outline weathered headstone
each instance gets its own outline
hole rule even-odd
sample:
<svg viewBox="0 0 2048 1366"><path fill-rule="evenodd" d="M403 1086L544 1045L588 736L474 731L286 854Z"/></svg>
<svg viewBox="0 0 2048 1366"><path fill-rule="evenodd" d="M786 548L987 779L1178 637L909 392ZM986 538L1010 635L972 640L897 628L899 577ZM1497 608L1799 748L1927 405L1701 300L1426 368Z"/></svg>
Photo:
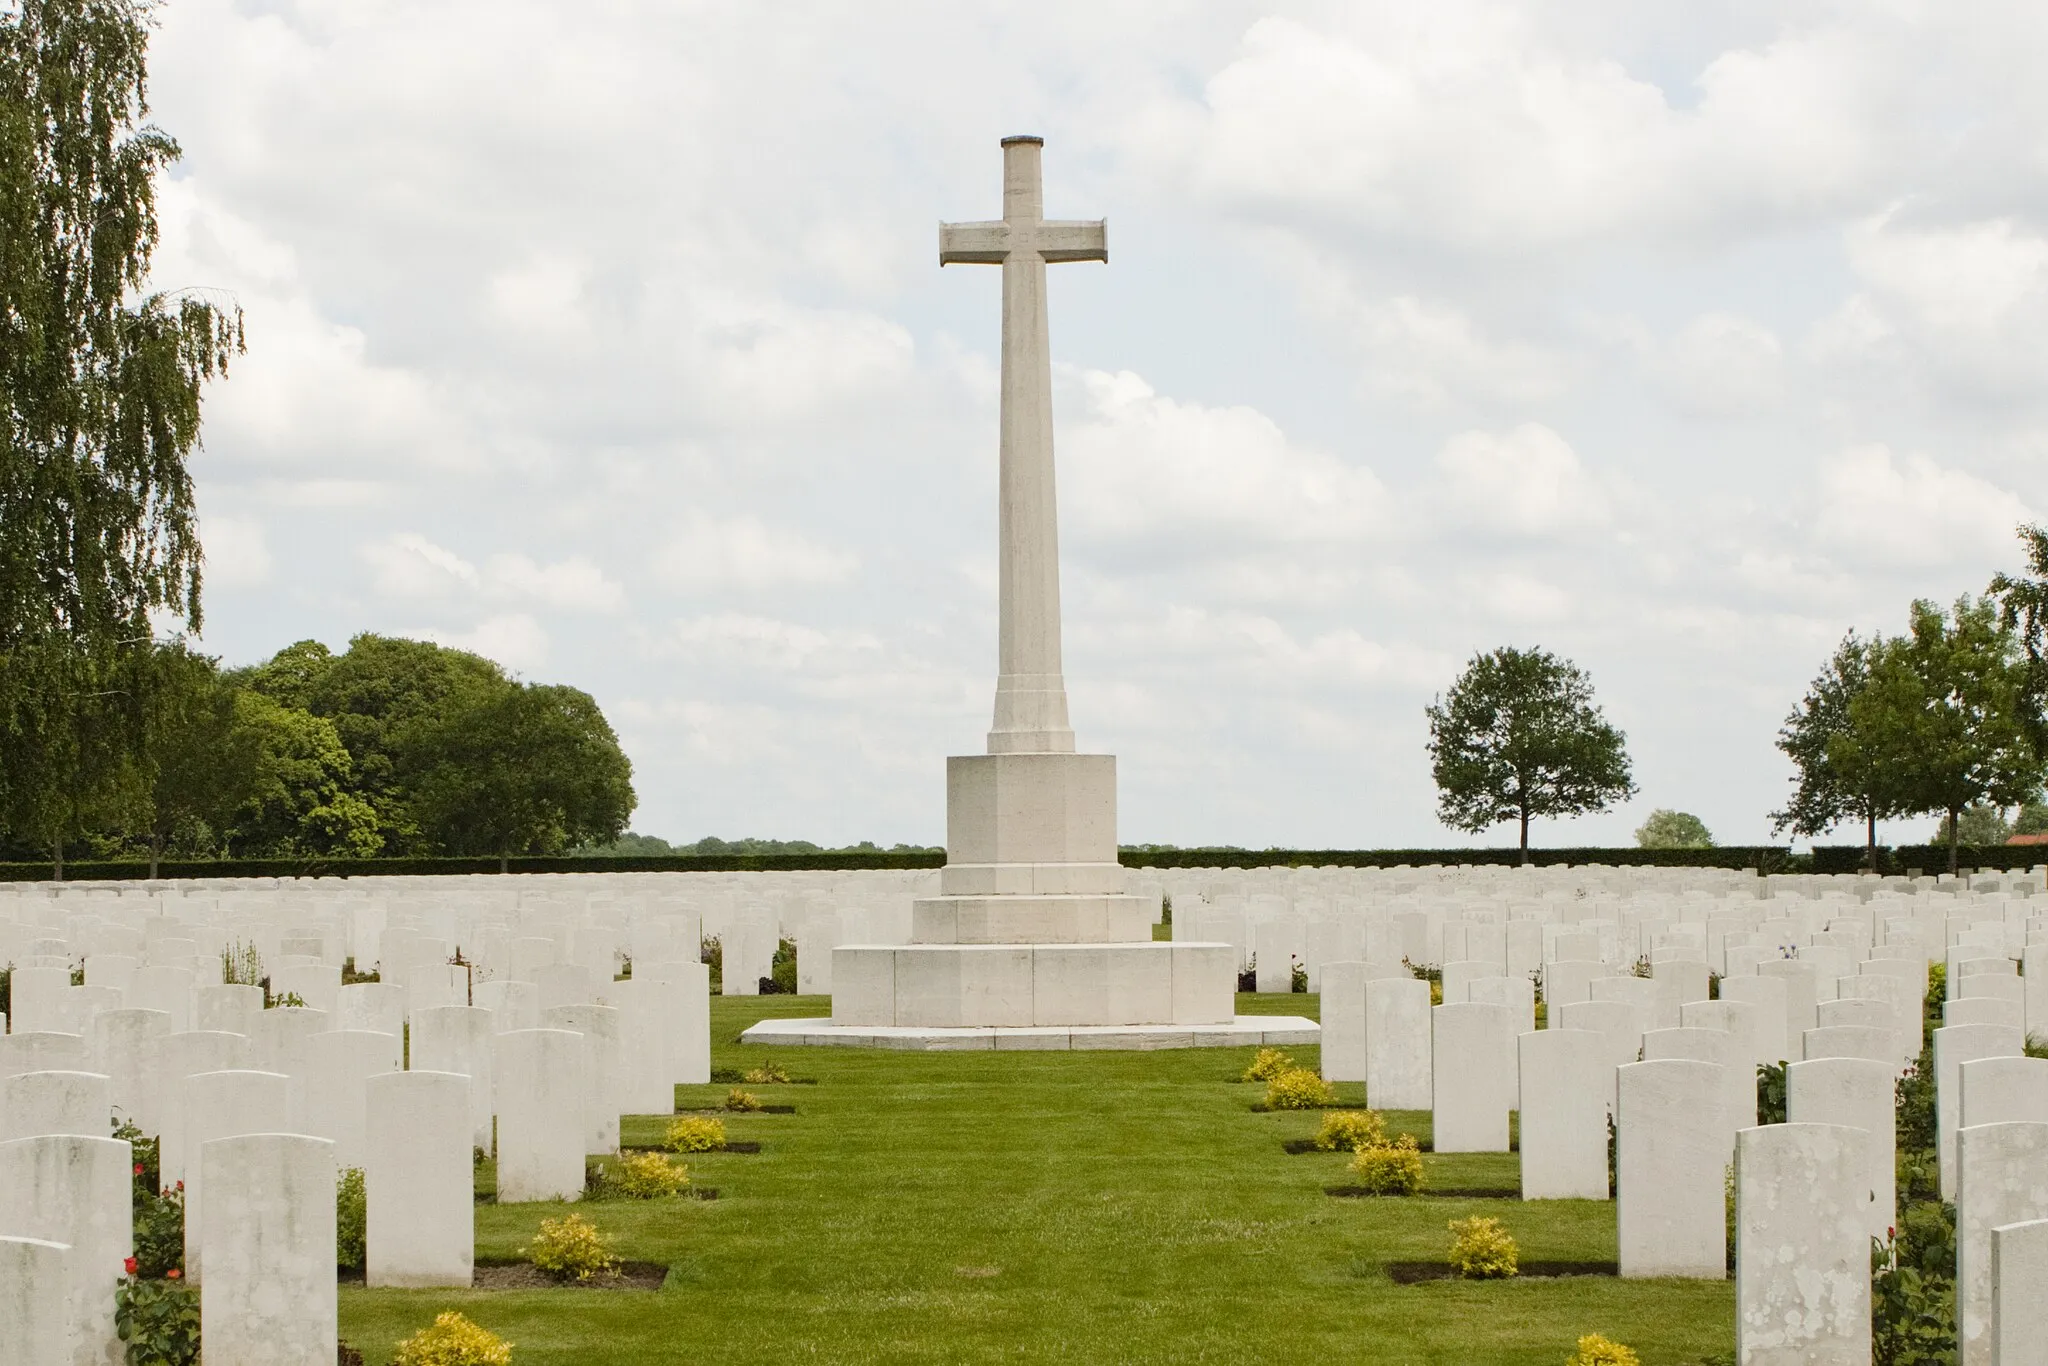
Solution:
<svg viewBox="0 0 2048 1366"><path fill-rule="evenodd" d="M1992 1366L2048 1366L2048 1294L2043 1293L2048 1286L2048 1219L2019 1222L1994 1228L1991 1241L1992 1273Z"/></svg>
<svg viewBox="0 0 2048 1366"><path fill-rule="evenodd" d="M79 1071L26 1072L0 1082L0 1141L50 1134L74 1134L98 1137L107 1135L111 1108L109 1079L102 1074Z"/></svg>
<svg viewBox="0 0 2048 1366"><path fill-rule="evenodd" d="M586 1153L594 1155L617 1153L619 1145L619 1120L622 1113L620 1012L616 1008L585 1004L547 1007L541 1011L542 1029L572 1030L585 1036L584 1111L586 1118Z"/></svg>
<svg viewBox="0 0 2048 1366"><path fill-rule="evenodd" d="M495 1038L492 1013L482 1008L463 1006L439 1006L413 1011L410 1028L410 1061L414 1070L458 1073L472 1079L467 1095L470 1108L473 1145L490 1150L495 1093L492 1066Z"/></svg>
<svg viewBox="0 0 2048 1366"><path fill-rule="evenodd" d="M1367 1081L1365 1015L1366 963L1356 961L1323 963L1321 973L1321 1075L1328 1081Z"/></svg>
<svg viewBox="0 0 2048 1366"><path fill-rule="evenodd" d="M208 1215L206 1174L202 1164L190 1159L212 1140L246 1134L283 1131L288 1123L289 1079L278 1073L239 1069L199 1073L186 1079L188 1097L185 1107L184 1150L188 1155L184 1197L185 1275L195 1283L202 1278L203 1243L202 1232Z"/></svg>
<svg viewBox="0 0 2048 1366"><path fill-rule="evenodd" d="M208 1141L198 1158L208 1186L217 1193L204 1234L204 1257L209 1273L200 1285L206 1366L331 1366L336 1356L338 1329L336 1258L336 1168L332 1143L312 1136L258 1132Z"/></svg>
<svg viewBox="0 0 2048 1366"><path fill-rule="evenodd" d="M1735 1130L1754 1124L1757 1113L1757 1075L1744 1041L1726 1031L1717 1029L1680 1028L1648 1031L1644 1036L1644 1060L1651 1061L1662 1059L1692 1059L1718 1065L1724 1088L1722 1113L1727 1117L1729 1154L1732 1159Z"/></svg>
<svg viewBox="0 0 2048 1366"><path fill-rule="evenodd" d="M47 1366L72 1362L75 1321L73 1274L68 1244L38 1238L0 1234L0 1330L0 1366Z"/></svg>
<svg viewBox="0 0 2048 1366"><path fill-rule="evenodd" d="M1863 1130L1870 1134L1866 1179L1872 1198L1866 1202L1868 1235L1882 1241L1895 1223L1895 1093L1896 1071L1888 1062L1851 1058L1827 1058L1789 1064L1786 1071L1787 1118L1790 1123L1846 1126Z"/></svg>
<svg viewBox="0 0 2048 1366"><path fill-rule="evenodd" d="M1871 1292L1868 1217L1869 1134L1860 1129L1825 1124L1789 1123L1742 1129L1737 1143L1737 1360L1747 1366L1867 1366L1871 1359Z"/></svg>
<svg viewBox="0 0 2048 1366"><path fill-rule="evenodd" d="M57 1135L26 1138L0 1143L0 1229L11 1235L64 1244L70 1248L66 1261L72 1366L120 1366L125 1356L115 1329L115 1290L133 1246L131 1177L132 1149L127 1141L76 1135Z"/></svg>
<svg viewBox="0 0 2048 1366"><path fill-rule="evenodd" d="M1991 1230L2004 1225L2048 1218L2048 1123L2004 1123L1969 1127L1957 1133L1956 1236L1956 1319L1958 1330L1958 1366L1991 1366Z"/></svg>
<svg viewBox="0 0 2048 1366"><path fill-rule="evenodd" d="M1954 1199L1956 1189L1956 1134L1960 1124L1961 1064L1977 1059L2024 1055L2024 1040L2019 1030L2003 1025L1961 1025L1938 1028L1931 1032L1936 1092L1936 1111L1940 1192L1945 1198Z"/></svg>

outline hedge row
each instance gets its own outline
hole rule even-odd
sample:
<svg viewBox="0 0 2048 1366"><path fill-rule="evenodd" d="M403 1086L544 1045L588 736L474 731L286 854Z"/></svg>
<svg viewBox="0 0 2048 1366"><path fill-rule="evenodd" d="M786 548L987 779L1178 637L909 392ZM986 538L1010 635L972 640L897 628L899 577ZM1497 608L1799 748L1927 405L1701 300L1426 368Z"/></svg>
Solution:
<svg viewBox="0 0 2048 1366"><path fill-rule="evenodd" d="M944 865L943 853L861 852L769 855L513 858L504 865L492 858L164 861L160 866L160 878L323 877L520 873L693 872L930 869ZM1706 849L1576 848L1530 849L1528 862L1537 866L1588 865L1743 869L1772 873L1849 873L1862 870L1867 856L1863 846L1822 846L1800 856L1775 846L1731 846ZM1289 850L1124 850L1122 864L1138 868L1380 867L1440 865L1514 865L1523 861L1519 849ZM1960 866L1983 869L2025 868L2048 861L2048 846L1964 847ZM1885 873L1936 872L1949 866L1946 846L1879 847L1879 870ZM139 880L149 876L146 862L77 862L65 866L68 880ZM50 877L49 863L0 863L0 881L36 881Z"/></svg>

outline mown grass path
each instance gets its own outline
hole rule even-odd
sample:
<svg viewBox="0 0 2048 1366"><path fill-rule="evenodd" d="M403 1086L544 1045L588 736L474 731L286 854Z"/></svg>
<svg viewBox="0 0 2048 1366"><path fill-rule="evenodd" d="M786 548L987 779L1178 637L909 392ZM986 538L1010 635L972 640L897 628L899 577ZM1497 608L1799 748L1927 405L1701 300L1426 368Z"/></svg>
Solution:
<svg viewBox="0 0 2048 1366"><path fill-rule="evenodd" d="M374 1365L440 1309L457 1308L516 1343L518 1366L599 1366L665 1362L1429 1363L1433 1366L1560 1366L1579 1334L1597 1331L1636 1347L1646 1365L1694 1363L1732 1349L1731 1285L1589 1278L1395 1286L1383 1272L1389 1261L1442 1259L1449 1220L1480 1212L1503 1218L1529 1261L1605 1261L1616 1255L1610 1203L1330 1198L1323 1189L1347 1181L1345 1156L1285 1154L1283 1143L1314 1133L1316 1115L1252 1113L1260 1088L1235 1082L1251 1052L922 1054L776 1048L772 1056L812 1085L750 1087L767 1100L798 1105L797 1115L731 1117L730 1137L763 1143L761 1155L701 1155L690 1161L694 1182L720 1190L719 1200L587 1204L582 1211L618 1238L621 1255L672 1266L662 1292L341 1291L341 1332ZM825 998L712 998L715 1066L755 1065L770 1051L738 1047L737 1033L763 1015L826 1014ZM512 1256L557 1205L479 1206L478 1255ZM1515 1157L1426 1157L1431 1184L1440 1190L1513 1187ZM1315 997L1245 997L1240 1010L1315 1014ZM677 1088L681 1106L715 1103L726 1086ZM654 1141L664 1120L629 1118L626 1141ZM1390 1127L1428 1138L1428 1114L1394 1113Z"/></svg>

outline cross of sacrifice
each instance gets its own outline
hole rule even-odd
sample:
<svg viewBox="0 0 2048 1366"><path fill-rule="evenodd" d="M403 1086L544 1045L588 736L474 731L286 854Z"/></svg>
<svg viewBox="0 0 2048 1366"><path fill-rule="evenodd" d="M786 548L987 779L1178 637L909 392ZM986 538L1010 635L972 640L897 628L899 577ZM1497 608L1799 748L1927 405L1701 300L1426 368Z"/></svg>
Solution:
<svg viewBox="0 0 2048 1366"><path fill-rule="evenodd" d="M1074 752L1062 666L1049 343L1044 266L1048 263L1108 260L1106 222L1043 219L1042 138L1022 136L1004 138L1004 217L998 221L940 225L940 264L1000 264L1003 289L1000 410L999 525L999 674L989 753Z"/></svg>

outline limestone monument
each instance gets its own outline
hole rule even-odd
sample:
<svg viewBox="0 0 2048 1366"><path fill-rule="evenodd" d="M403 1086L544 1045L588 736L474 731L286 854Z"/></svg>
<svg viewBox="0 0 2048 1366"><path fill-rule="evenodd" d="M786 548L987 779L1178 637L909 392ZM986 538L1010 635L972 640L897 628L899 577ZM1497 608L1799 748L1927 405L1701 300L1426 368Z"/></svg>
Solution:
<svg viewBox="0 0 2048 1366"><path fill-rule="evenodd" d="M1151 901L1127 893L1116 837L1116 770L1113 756L1077 753L1063 676L1046 264L1107 260L1106 222L1049 220L1043 216L1040 137L1004 138L1004 216L998 221L941 225L939 263L1001 266L1002 314L999 467L999 670L986 753L948 759L947 856L937 896L913 901L909 944L839 946L832 951L832 1021L764 1021L744 1036L750 1041L1000 1047L1158 1046L1313 1040L1316 1026L1302 1019L1234 1019L1235 948L1225 943L1153 942Z"/></svg>

